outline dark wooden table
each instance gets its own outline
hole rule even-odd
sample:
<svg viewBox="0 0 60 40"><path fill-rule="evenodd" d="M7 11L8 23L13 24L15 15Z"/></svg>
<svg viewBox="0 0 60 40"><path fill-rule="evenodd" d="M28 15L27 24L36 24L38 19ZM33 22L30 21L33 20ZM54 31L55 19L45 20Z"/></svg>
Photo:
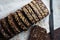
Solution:
<svg viewBox="0 0 60 40"><path fill-rule="evenodd" d="M54 33L54 40L60 40L60 28L59 28L55 30ZM50 36L49 39L50 40Z"/></svg>

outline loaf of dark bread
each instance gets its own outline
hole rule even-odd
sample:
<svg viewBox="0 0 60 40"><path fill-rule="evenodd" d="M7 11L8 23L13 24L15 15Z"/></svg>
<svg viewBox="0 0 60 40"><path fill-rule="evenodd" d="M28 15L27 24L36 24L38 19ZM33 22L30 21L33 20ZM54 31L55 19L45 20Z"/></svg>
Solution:
<svg viewBox="0 0 60 40"><path fill-rule="evenodd" d="M8 39L21 32L24 31L28 30L31 26L41 20L49 14L48 11L48 10L44 3L40 0L33 0L32 2L26 5L20 9L19 8L16 12L12 13L6 17L2 19L0 19L0 32L3 36L3 37Z"/></svg>
<svg viewBox="0 0 60 40"><path fill-rule="evenodd" d="M46 29L39 27L41 26L36 25L35 26L31 28L30 34L28 40L48 40L48 36L46 30Z"/></svg>

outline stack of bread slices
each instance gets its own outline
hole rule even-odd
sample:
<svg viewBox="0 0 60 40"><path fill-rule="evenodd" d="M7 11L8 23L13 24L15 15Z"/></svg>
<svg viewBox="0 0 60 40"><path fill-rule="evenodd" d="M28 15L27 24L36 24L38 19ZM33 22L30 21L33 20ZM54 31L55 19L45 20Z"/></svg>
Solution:
<svg viewBox="0 0 60 40"><path fill-rule="evenodd" d="M8 39L19 33L23 31L25 31L30 28L30 27L44 18L49 14L48 10L44 3L40 0L32 0L34 1L30 1L32 2L26 5L20 9L17 10L13 13L11 13L6 17L2 19L0 19L0 35L1 33L3 37L7 39Z"/></svg>

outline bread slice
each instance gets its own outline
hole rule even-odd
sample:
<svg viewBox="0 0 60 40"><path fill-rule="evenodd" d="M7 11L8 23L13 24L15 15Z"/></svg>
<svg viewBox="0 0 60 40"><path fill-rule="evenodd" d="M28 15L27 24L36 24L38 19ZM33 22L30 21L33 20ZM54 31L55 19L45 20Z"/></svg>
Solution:
<svg viewBox="0 0 60 40"><path fill-rule="evenodd" d="M18 26L17 27L21 30L19 31L23 31L27 30L27 28L21 21L16 13L13 15L16 21L16 23Z"/></svg>
<svg viewBox="0 0 60 40"><path fill-rule="evenodd" d="M9 29L12 33L14 35L15 34L14 29L13 30L10 24L9 25L8 17L5 17L5 20Z"/></svg>
<svg viewBox="0 0 60 40"><path fill-rule="evenodd" d="M34 9L35 14L40 18L38 19L42 19L42 15L40 14L38 10L33 4L34 3L30 3L28 4L32 9L33 11Z"/></svg>
<svg viewBox="0 0 60 40"><path fill-rule="evenodd" d="M2 24L0 19L0 33L4 36L2 37L9 38L11 37L5 32L6 31L2 28Z"/></svg>
<svg viewBox="0 0 60 40"><path fill-rule="evenodd" d="M42 16L43 19L45 16L45 14L44 13L36 2L37 1L32 1L32 2L38 10Z"/></svg>
<svg viewBox="0 0 60 40"><path fill-rule="evenodd" d="M38 21L39 21L39 19L33 11L29 5L24 6L28 9L28 11L32 17L33 17L36 22L35 23Z"/></svg>
<svg viewBox="0 0 60 40"><path fill-rule="evenodd" d="M32 26L31 25L29 21L28 21L26 17L25 19L25 17L21 11L17 11L17 13L21 21L23 21L24 24L28 27Z"/></svg>
<svg viewBox="0 0 60 40"><path fill-rule="evenodd" d="M43 12L45 15L46 17L49 13L49 12L46 6L42 1L43 0L35 0L37 4L38 4L40 8Z"/></svg>
<svg viewBox="0 0 60 40"><path fill-rule="evenodd" d="M4 26L2 26L4 29L8 34L8 35L13 36L13 34L10 30L5 19L1 19L2 25Z"/></svg>
<svg viewBox="0 0 60 40"><path fill-rule="evenodd" d="M11 26L11 27L14 31L16 34L20 32L15 24L11 13L8 17L8 21Z"/></svg>
<svg viewBox="0 0 60 40"><path fill-rule="evenodd" d="M36 22L35 21L34 19L25 7L23 7L22 10L25 14L26 16L27 14L27 16L31 22L32 24Z"/></svg>

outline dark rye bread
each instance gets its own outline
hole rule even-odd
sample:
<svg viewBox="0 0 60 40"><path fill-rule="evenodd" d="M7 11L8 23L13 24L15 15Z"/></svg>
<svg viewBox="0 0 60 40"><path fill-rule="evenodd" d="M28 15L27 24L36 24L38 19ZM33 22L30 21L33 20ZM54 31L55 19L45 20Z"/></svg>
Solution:
<svg viewBox="0 0 60 40"><path fill-rule="evenodd" d="M19 33L20 32L15 24L11 13L8 17L8 21L11 26L11 27L15 33Z"/></svg>
<svg viewBox="0 0 60 40"><path fill-rule="evenodd" d="M17 27L19 28L20 32L27 30L27 27L22 23L17 14L16 12L14 15L13 15L16 21Z"/></svg>
<svg viewBox="0 0 60 40"><path fill-rule="evenodd" d="M47 39L48 37L47 33L45 29L40 27L41 26L36 25L33 27L32 28L30 32L30 34L28 40L49 40Z"/></svg>
<svg viewBox="0 0 60 40"><path fill-rule="evenodd" d="M32 24L36 22L35 21L34 19L25 7L23 7L22 10L31 22Z"/></svg>
<svg viewBox="0 0 60 40"><path fill-rule="evenodd" d="M7 24L6 20L5 19L1 19L2 25L4 26L2 26L4 30L9 34L7 35L13 36L13 34L10 30L8 25Z"/></svg>
<svg viewBox="0 0 60 40"><path fill-rule="evenodd" d="M2 28L1 19L0 21L0 32L2 36L2 37L7 38L11 37L5 32L6 31Z"/></svg>
<svg viewBox="0 0 60 40"><path fill-rule="evenodd" d="M38 17L37 17L29 5L27 5L25 6L32 17L34 18L36 24L37 21L39 21Z"/></svg>
<svg viewBox="0 0 60 40"><path fill-rule="evenodd" d="M22 22L29 28L31 25L32 24L28 22L30 21L26 20L28 19L26 18L25 17L21 10L19 10L18 9L17 14Z"/></svg>

